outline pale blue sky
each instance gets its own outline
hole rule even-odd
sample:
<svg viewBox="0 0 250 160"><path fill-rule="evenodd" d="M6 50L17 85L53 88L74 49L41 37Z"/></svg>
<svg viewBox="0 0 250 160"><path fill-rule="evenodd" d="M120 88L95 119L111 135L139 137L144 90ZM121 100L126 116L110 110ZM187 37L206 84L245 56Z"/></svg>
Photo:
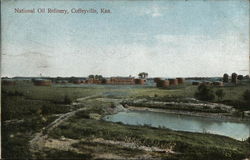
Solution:
<svg viewBox="0 0 250 160"><path fill-rule="evenodd" d="M219 76L226 72L230 73L235 72L242 74L248 74L249 66L249 0L213 0L209 1L197 0L183 1L185 0L163 1L52 1L30 1L12 0L2 2L2 76L37 76L41 73L45 76L86 76L90 74L101 74L105 76L122 76L135 75L143 71L148 72L150 76L172 77L179 76ZM93 8L99 11L99 14L52 14L26 13L20 14L14 13L14 8L27 9L49 8L66 9L78 8L87 9ZM106 8L111 10L112 14L100 14L100 8Z"/></svg>

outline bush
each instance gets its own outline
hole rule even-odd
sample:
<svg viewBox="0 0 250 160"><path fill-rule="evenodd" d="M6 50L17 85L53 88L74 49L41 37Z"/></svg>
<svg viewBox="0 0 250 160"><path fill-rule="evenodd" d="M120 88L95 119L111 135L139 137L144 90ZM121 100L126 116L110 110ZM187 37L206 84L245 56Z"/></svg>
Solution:
<svg viewBox="0 0 250 160"><path fill-rule="evenodd" d="M215 99L215 97L214 93L212 89L207 87L207 86L203 84L198 87L198 91L195 93L195 97L200 100L209 101L211 101Z"/></svg>
<svg viewBox="0 0 250 160"><path fill-rule="evenodd" d="M250 105L250 90L247 89L243 94L243 98L245 102L249 105Z"/></svg>
<svg viewBox="0 0 250 160"><path fill-rule="evenodd" d="M246 143L247 141L250 145L250 138L249 136L246 140Z"/></svg>
<svg viewBox="0 0 250 160"><path fill-rule="evenodd" d="M13 91L2 91L3 96L4 94L8 96L23 96L25 95L21 92L17 91L11 92Z"/></svg>
<svg viewBox="0 0 250 160"><path fill-rule="evenodd" d="M223 89L218 89L215 93L219 100L222 100L225 95L225 93Z"/></svg>

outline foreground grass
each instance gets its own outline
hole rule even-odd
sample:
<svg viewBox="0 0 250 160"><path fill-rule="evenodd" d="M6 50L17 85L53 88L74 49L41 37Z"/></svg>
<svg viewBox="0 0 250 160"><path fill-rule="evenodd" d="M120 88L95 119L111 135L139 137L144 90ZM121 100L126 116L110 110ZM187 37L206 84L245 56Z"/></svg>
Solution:
<svg viewBox="0 0 250 160"><path fill-rule="evenodd" d="M226 137L208 134L204 134L184 132L178 132L166 129L162 129L150 127L137 126L123 125L118 123L114 123L102 121L93 120L79 117L80 116L75 116L68 121L61 125L52 132L51 131L50 136L57 139L62 136L73 139L102 138L107 140L122 141L131 143L135 143L138 145L149 146L153 146L163 148L174 148L172 149L179 154L171 155L162 154L158 157L164 157L180 159L219 159L223 160L238 159L242 159L246 156L250 154L249 149L250 145L246 142L242 142ZM87 154L91 157L91 152Z"/></svg>

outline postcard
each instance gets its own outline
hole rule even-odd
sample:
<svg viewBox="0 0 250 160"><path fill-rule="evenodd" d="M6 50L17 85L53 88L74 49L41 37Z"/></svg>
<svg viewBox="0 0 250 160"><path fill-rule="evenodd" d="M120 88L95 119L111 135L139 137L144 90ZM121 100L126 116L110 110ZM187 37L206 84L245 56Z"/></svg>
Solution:
<svg viewBox="0 0 250 160"><path fill-rule="evenodd" d="M104 0L1 0L1 155L2 159L88 159L134 159L209 160L250 160L250 102L249 47L250 1L248 0L141 0Z"/></svg>

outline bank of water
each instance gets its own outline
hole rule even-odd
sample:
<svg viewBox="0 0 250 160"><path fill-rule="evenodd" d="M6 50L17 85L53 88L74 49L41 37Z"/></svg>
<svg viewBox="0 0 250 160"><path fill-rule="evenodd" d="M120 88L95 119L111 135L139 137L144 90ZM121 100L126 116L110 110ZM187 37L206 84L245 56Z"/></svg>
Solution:
<svg viewBox="0 0 250 160"><path fill-rule="evenodd" d="M125 112L120 112L116 114L112 115L108 115L103 118L107 121L117 122L121 122L125 124L138 125L149 125L155 127L163 127L175 130L182 131L196 132L217 134L226 136L231 137L238 140L244 140L250 136L250 122L236 122L223 120L219 120L211 118L207 118L194 116L181 115L169 113L165 113L148 111L129 111Z"/></svg>

